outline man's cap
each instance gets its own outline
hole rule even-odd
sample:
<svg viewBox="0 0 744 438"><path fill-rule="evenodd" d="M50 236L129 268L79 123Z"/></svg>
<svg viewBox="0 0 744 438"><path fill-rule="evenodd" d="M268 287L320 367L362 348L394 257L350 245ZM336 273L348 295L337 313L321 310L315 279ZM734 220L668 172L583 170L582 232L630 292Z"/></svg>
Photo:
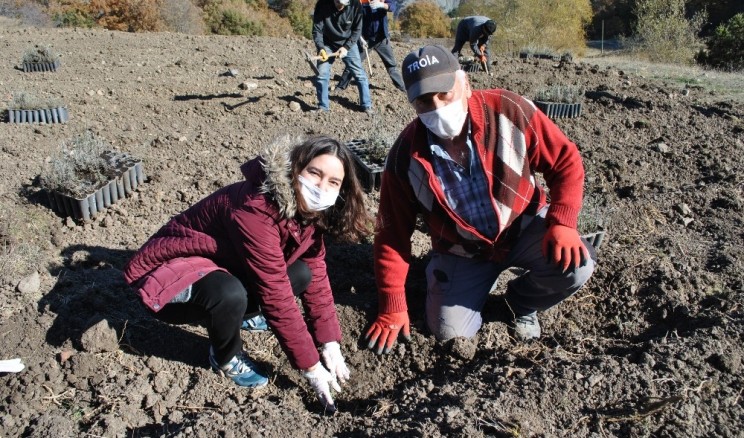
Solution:
<svg viewBox="0 0 744 438"><path fill-rule="evenodd" d="M489 20L485 23L484 24L484 28L487 32L489 35L494 33L496 29L496 24L493 20Z"/></svg>
<svg viewBox="0 0 744 438"><path fill-rule="evenodd" d="M430 93L448 92L453 89L455 82L455 72L461 68L457 59L448 49L439 45L428 45L413 51L407 55L402 64L402 74L409 101L413 102L419 96Z"/></svg>

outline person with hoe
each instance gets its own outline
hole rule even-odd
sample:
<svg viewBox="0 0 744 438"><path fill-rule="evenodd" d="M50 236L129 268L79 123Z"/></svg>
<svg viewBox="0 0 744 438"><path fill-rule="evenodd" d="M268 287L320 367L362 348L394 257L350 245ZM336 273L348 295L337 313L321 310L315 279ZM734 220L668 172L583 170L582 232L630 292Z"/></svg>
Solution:
<svg viewBox="0 0 744 438"><path fill-rule="evenodd" d="M200 323L205 326L211 344L208 357L212 369L241 386L255 388L267 385L268 379L243 349L240 328L258 330L270 327L293 367L301 371L326 409L335 410L330 388L340 391L339 383L349 380L350 373L340 348L341 333L325 263L324 236L355 242L367 235L370 223L365 208L363 191L355 174L352 154L346 146L325 135L301 141L283 137L268 145L260 155L240 166L245 180L221 188L171 219L144 244L125 266L126 282L135 287L143 303L156 318L172 324ZM298 294L305 310L304 318L296 302Z"/></svg>
<svg viewBox="0 0 744 438"><path fill-rule="evenodd" d="M483 16L470 16L463 19L459 22L456 30L455 43L451 51L455 56L460 57L463 46L468 42L476 59L483 65L487 65L489 61L489 55L488 44L490 37L496 30L496 23L487 17Z"/></svg>
<svg viewBox="0 0 744 438"><path fill-rule="evenodd" d="M375 50L380 57L395 87L402 91L406 91L390 41L389 29L387 15L396 11L396 0L376 0L370 1L362 0L364 15L362 37L359 41L362 64L366 58L369 50ZM336 88L342 90L347 88L352 76L351 70L347 67L343 72Z"/></svg>
<svg viewBox="0 0 744 438"><path fill-rule="evenodd" d="M312 36L318 53L319 61L316 82L316 92L318 100L318 111L330 111L329 88L331 67L336 58L341 58L356 80L359 91L360 105L367 114L374 113L370 94L368 78L363 68L357 43L361 35L363 19L363 14L360 0L318 0L315 7L313 18Z"/></svg>
<svg viewBox="0 0 744 438"><path fill-rule="evenodd" d="M539 338L541 331L536 312L551 308L580 289L594 272L596 253L592 247L578 235L577 222L582 203L584 171L578 148L531 101L504 89L473 90L454 55L443 47L431 44L412 52L403 60L402 71L409 99L418 117L404 128L388 154L382 180L374 246L374 262L379 301L378 315L366 333L370 348L376 348L378 354L390 351L400 332L407 338L411 332L404 286L411 259L411 238L419 214L427 227L433 250L426 270L427 288L425 307L425 324L438 340L474 336L482 324L481 310L500 273L509 267L523 267L525 273L507 284L506 303L514 315L512 329L516 339L527 340ZM543 174L550 193L550 205L534 173Z"/></svg>

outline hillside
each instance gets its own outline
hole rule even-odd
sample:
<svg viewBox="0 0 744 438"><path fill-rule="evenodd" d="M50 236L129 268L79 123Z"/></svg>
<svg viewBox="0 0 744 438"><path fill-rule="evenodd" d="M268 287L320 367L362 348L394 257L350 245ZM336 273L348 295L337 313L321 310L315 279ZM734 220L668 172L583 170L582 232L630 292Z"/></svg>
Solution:
<svg viewBox="0 0 744 438"><path fill-rule="evenodd" d="M581 150L586 170L586 205L581 232L606 229L596 274L582 292L541 316L544 334L540 341L524 345L508 336L501 281L484 308L484 325L477 339L438 345L424 329L422 315L428 240L417 232L408 292L414 339L378 358L359 339L377 311L371 245L329 245L328 265L344 336L342 347L352 371L352 381L337 398L339 412L324 416L301 375L290 367L271 333L243 334L245 348L272 376L267 389L247 392L209 371L206 332L197 326L167 326L148 316L120 272L129 257L167 220L217 188L240 179L239 165L254 156L262 145L285 132L330 134L344 141L368 137L377 129L394 136L415 116L404 95L393 87L373 53L372 97L378 115L370 118L358 109L356 88L332 93L330 114L312 115L316 95L302 51L312 49L309 40L123 33L98 30L46 29L0 26L0 46L6 56L0 66L0 95L5 104L20 90L66 101L71 117L67 124L31 125L0 123L0 224L4 250L0 289L0 359L23 358L25 371L1 376L0 436L228 436L557 436L576 437L679 436L740 436L744 411L742 360L744 332L744 220L744 106L704 83L668 82L609 66L496 57L490 75L472 74L474 88L503 87L528 96L547 83L576 84L586 88L583 115L557 122ZM55 215L38 183L38 174L64 141L88 129L120 150L142 157L147 180L131 197L109 209L87 224ZM62 67L55 73L24 73L17 67L25 48L44 43L62 54ZM423 41L394 42L397 60ZM17 285L34 268L41 283L18 290ZM369 206L375 209L375 191L369 194Z"/></svg>

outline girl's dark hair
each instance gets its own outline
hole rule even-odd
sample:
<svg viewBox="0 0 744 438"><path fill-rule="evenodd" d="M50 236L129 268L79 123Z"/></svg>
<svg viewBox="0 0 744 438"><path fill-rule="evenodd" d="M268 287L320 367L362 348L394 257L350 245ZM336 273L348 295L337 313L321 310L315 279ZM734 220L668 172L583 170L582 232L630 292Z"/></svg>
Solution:
<svg viewBox="0 0 744 438"><path fill-rule="evenodd" d="M313 221L317 227L340 241L353 242L359 242L371 232L371 219L364 202L365 197L356 173L353 158L349 149L345 145L330 137L321 135L309 138L292 149L289 156L290 160L292 184L298 201L299 209L303 216ZM309 211L300 193L300 185L297 177L314 158L325 154L335 156L342 162L345 174L336 204L328 209L318 212Z"/></svg>

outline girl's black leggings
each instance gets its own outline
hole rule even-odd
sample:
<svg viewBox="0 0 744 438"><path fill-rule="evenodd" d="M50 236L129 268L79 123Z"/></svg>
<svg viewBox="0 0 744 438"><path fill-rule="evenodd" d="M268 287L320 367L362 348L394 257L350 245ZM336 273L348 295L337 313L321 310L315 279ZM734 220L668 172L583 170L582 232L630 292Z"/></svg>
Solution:
<svg viewBox="0 0 744 438"><path fill-rule="evenodd" d="M229 273L221 271L214 271L193 284L190 299L183 303L170 303L154 314L159 320L173 324L199 323L205 326L213 349L216 362L221 365L230 361L242 348L240 328L249 304L248 292L239 279ZM288 267L288 274L294 294L298 296L306 290L310 283L312 275L308 266L303 261L297 261Z"/></svg>

